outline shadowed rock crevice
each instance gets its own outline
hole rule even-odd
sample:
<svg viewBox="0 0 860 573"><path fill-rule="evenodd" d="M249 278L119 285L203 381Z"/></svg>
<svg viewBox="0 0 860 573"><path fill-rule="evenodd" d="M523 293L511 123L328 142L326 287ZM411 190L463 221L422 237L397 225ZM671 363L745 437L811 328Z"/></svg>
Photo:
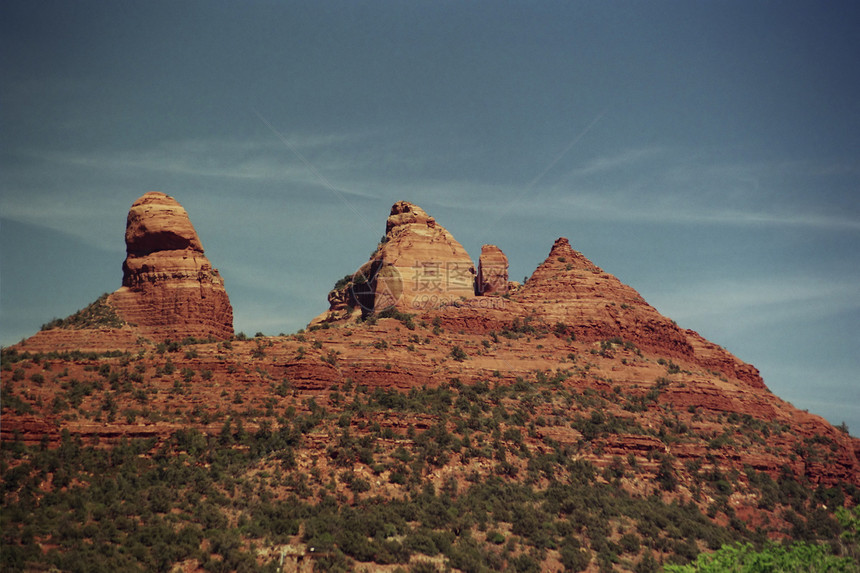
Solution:
<svg viewBox="0 0 860 573"><path fill-rule="evenodd" d="M476 294L481 296L500 295L504 295L509 292L508 277L508 259L498 246L492 245L483 245L480 258L476 280Z"/></svg>

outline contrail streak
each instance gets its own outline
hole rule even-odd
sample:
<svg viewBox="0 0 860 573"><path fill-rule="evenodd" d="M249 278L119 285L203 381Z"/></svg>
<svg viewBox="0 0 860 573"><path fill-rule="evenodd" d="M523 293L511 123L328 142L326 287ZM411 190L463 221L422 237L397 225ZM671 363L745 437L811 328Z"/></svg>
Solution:
<svg viewBox="0 0 860 573"><path fill-rule="evenodd" d="M605 116L607 110L604 110L587 126L556 156L554 160L527 185L522 192L511 201L498 217L493 220L490 225L496 224L500 220L533 188L574 146Z"/></svg>
<svg viewBox="0 0 860 573"><path fill-rule="evenodd" d="M362 214L355 209L342 192L337 189L323 174L318 171L290 141L286 138L264 117L252 106L252 110L259 119L303 164L323 185L339 197L342 202L367 226L372 229L373 227Z"/></svg>

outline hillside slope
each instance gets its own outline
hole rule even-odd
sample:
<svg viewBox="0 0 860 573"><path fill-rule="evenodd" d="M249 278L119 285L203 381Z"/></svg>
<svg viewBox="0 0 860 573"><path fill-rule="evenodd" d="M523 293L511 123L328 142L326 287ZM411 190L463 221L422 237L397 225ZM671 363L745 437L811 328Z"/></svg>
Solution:
<svg viewBox="0 0 860 573"><path fill-rule="evenodd" d="M92 565L129 570L275 570L282 561L288 569L461 570L656 570L662 561L683 562L735 540L791 539L830 542L837 551L854 551L842 542L834 508L860 503L860 441L771 394L754 367L661 315L634 290L599 268L560 238L526 283L497 290L506 296L444 296L429 304L363 304L360 297L380 289L348 281L328 297L332 307L305 332L279 337L164 340L114 328L53 329L2 352L3 560L12 571L49 566L93 571ZM416 260L408 249L429 252L413 239L396 244L401 261ZM385 259L384 243L371 260Z"/></svg>

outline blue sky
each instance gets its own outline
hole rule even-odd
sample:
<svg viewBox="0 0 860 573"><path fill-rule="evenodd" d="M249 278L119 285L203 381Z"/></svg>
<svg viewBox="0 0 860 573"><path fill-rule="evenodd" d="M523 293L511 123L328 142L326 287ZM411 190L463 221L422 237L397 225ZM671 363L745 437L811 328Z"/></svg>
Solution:
<svg viewBox="0 0 860 573"><path fill-rule="evenodd" d="M6 0L0 10L0 344L13 344L52 318L66 316L120 285L125 216L132 201L150 189L167 192L186 206L212 263L221 270L233 305L237 332L293 333L325 308L329 286L365 261L381 236L390 204L403 198L423 206L476 257L485 242L505 250L517 281L533 271L559 236L639 292L663 313L757 366L774 394L860 432L860 81L860 4L853 2L420 2L384 1L346 2L30 2Z"/></svg>

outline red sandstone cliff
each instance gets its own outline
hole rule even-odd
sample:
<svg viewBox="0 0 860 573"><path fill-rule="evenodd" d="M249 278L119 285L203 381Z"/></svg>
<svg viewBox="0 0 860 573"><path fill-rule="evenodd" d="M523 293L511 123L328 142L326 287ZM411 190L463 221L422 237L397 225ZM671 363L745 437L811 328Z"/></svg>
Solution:
<svg viewBox="0 0 860 573"><path fill-rule="evenodd" d="M632 454L648 467L651 451L667 453L683 461L708 460L725 471L753 468L775 477L785 470L804 477L812 484L860 483L860 442L814 415L801 412L767 390L756 369L692 331L682 329L643 300L635 290L598 267L560 238L524 286L507 297L471 296L464 283L450 287L461 295L429 306L405 307L414 315L357 322L358 297L367 296L365 312L380 310L381 280L370 280L363 291L353 283L330 293L331 306L339 305L339 320L324 323L326 328L292 336L224 344L197 345L187 353L158 354L151 342L126 336L122 343L141 352L141 369L156 392L153 405L173 399L176 378L157 374L169 361L178 369L207 375L188 384L181 400L214 414L234 408L240 391L248 403L260 408L271 396L273 381L286 381L296 397L330 405L330 389L344 385L403 390L444 385L454 380L464 385L485 384L541 387L549 400L557 390L568 394L568 403L531 404L544 421L564 420L535 428L535 438L575 445L583 456L605 466L611 455ZM161 194L151 197L159 208L138 208L129 219L127 282L117 293L156 305L171 299L188 310L188 292L212 289L193 301L210 300L218 285L182 208ZM414 261L468 263L466 252L422 210L407 203L397 203L387 223L387 238L365 267L378 263L393 272L385 278L408 277L398 288L394 281L388 291L415 298L423 292L407 284ZM28 387L26 397L42 415L4 412L4 440L17 430L32 441L60 426L82 435L113 436L128 432L162 435L173 430L178 420L129 429L119 423L68 422L53 418L48 408L63 379L53 377L42 385ZM584 416L597 411L636 431L610 431L607 436L586 436L571 423L580 413ZM86 363L60 359L72 375L87 380L100 358ZM110 349L115 331L87 330L91 347ZM177 333L195 313L158 315ZM40 340L66 351L74 342L47 332ZM120 303L116 308L128 322L151 320L145 311L136 316ZM36 336L17 350L46 350L32 344ZM218 314L207 310L199 324ZM124 407L136 406L128 393ZM489 268L489 256L481 260L483 269ZM87 412L99 411L94 400ZM150 333L166 325L155 322Z"/></svg>
<svg viewBox="0 0 860 573"><path fill-rule="evenodd" d="M508 280L508 260L504 253L496 245L483 245L480 256L476 284L476 292L482 296L497 295L503 295L507 294L509 289Z"/></svg>
<svg viewBox="0 0 860 573"><path fill-rule="evenodd" d="M79 312L63 320L56 320L21 345L23 349L33 352L68 351L73 350L102 352L113 350L124 350L135 346L142 337L161 342L166 339L180 340L187 337L224 339L233 336L232 308L221 277L206 257L198 236L184 208L173 198L163 193L149 192L134 202L128 213L125 237L127 256L123 264L122 286L110 295L106 295Z"/></svg>
<svg viewBox="0 0 860 573"><path fill-rule="evenodd" d="M457 240L421 208L405 201L393 204L386 222L386 234L377 249L346 285L329 293L330 310L317 317L311 324L354 317L360 309L365 314L393 308L408 312L423 310L475 297L475 267L467 252Z"/></svg>
<svg viewBox="0 0 860 573"><path fill-rule="evenodd" d="M149 192L136 201L129 211L125 236L127 256L123 266L123 286L110 296L109 301L121 318L136 327L143 335L155 338L213 337L220 339L232 337L232 309L221 276L206 257L197 234L185 210L174 198L159 192Z"/></svg>

